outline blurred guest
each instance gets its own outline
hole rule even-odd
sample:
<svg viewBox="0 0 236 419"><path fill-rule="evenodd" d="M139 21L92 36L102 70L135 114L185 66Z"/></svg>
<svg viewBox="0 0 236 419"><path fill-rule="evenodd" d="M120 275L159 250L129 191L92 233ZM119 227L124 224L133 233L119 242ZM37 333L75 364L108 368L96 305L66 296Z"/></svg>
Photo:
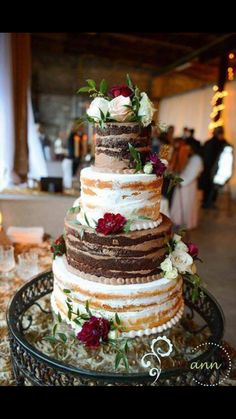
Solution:
<svg viewBox="0 0 236 419"><path fill-rule="evenodd" d="M195 148L196 150L197 148L200 155L202 154L202 147L200 141L196 140L196 138L194 136L195 130L193 129L189 129L189 136L185 138L186 145L187 144L191 146L192 144Z"/></svg>
<svg viewBox="0 0 236 419"><path fill-rule="evenodd" d="M184 180L175 188L170 212L172 221L177 226L185 226L189 230L197 227L198 221L198 178L203 169L203 165L202 158L200 157L198 148L197 149L195 145L189 146L189 153L187 162L185 166L180 173L180 177Z"/></svg>
<svg viewBox="0 0 236 419"><path fill-rule="evenodd" d="M190 136L190 131L188 127L184 127L183 130L183 132L181 138L184 140Z"/></svg>
<svg viewBox="0 0 236 419"><path fill-rule="evenodd" d="M73 174L74 176L76 172L80 162L81 146L81 138L82 134L78 129L78 124L75 122L72 126L67 142L68 146L68 158L73 160Z"/></svg>
<svg viewBox="0 0 236 419"><path fill-rule="evenodd" d="M163 131L160 135L160 143L163 144L167 144L172 145L174 140L174 135L175 127L173 125L169 125L167 131Z"/></svg>
<svg viewBox="0 0 236 419"><path fill-rule="evenodd" d="M41 124L37 124L37 130L40 142L42 146L43 152L45 159L45 160L49 161L52 159L51 152L51 142L49 138L46 134L45 132L45 128Z"/></svg>
<svg viewBox="0 0 236 419"><path fill-rule="evenodd" d="M158 127L156 126L152 126L151 143L152 154L153 153L158 153L160 148L160 131Z"/></svg>
<svg viewBox="0 0 236 419"><path fill-rule="evenodd" d="M220 157L225 147L231 145L224 139L224 131L223 127L216 127L213 132L213 137L204 144L203 153L204 170L200 180L200 184L203 191L203 200L202 207L206 209L215 207L215 203L217 199L218 193L218 187L214 183L214 178L217 172Z"/></svg>

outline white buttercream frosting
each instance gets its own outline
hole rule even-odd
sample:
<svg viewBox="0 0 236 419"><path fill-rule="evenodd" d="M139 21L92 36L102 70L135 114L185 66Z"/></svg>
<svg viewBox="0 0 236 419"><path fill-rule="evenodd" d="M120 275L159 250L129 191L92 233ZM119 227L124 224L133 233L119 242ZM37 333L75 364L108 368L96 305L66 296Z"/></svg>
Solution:
<svg viewBox="0 0 236 419"><path fill-rule="evenodd" d="M77 220L82 224L86 226L85 213L91 227L95 227L97 220L103 217L106 212L111 213L121 213L127 220L134 219L134 223L130 226L132 231L157 227L163 219L158 215L157 219L143 220L138 218L140 214L150 210L157 214L160 207L161 186L156 188L150 187L151 183L157 181L156 175L139 174L102 173L89 166L81 171L81 197L75 201L74 205L80 204L81 210L77 216ZM143 188L139 189L139 184L143 184Z"/></svg>

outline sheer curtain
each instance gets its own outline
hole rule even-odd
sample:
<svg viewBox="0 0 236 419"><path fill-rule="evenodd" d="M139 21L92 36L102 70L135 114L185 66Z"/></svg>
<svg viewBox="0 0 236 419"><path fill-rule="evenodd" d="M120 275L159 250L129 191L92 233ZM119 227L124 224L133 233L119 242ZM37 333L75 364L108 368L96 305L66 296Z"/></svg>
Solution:
<svg viewBox="0 0 236 419"><path fill-rule="evenodd" d="M9 33L0 33L0 190L4 189L8 185L13 182L14 175L13 171L14 163L15 138L14 123L14 114L13 91L13 76L12 71L11 48L11 41Z"/></svg>
<svg viewBox="0 0 236 419"><path fill-rule="evenodd" d="M34 119L32 104L31 94L32 93L28 92L28 140L29 162L29 171L28 176L38 180L42 177L48 176L48 172L47 167L39 137L36 129L36 125Z"/></svg>

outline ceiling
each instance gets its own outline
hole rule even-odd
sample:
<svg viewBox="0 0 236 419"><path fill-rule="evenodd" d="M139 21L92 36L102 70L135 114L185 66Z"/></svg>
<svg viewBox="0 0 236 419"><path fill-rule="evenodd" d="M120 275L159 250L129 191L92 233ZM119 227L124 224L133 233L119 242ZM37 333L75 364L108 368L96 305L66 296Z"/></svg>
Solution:
<svg viewBox="0 0 236 419"><path fill-rule="evenodd" d="M236 33L147 33L133 32L111 33L103 32L99 33L95 32L78 33L70 32L62 32L60 33L32 33L32 48L35 50L46 51L50 53L77 54L85 56L92 55L106 58L118 63L145 70L154 76L159 76L173 72L179 72L188 76L202 81L208 83L216 81L218 76L219 61L220 57L224 51L228 52L236 49Z"/></svg>

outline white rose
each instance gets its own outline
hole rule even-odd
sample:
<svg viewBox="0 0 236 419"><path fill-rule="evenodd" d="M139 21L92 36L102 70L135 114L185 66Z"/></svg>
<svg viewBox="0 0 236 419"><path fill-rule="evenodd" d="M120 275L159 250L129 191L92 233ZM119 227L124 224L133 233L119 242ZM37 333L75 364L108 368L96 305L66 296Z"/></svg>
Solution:
<svg viewBox="0 0 236 419"><path fill-rule="evenodd" d="M173 239L176 243L180 242L182 239L182 237L180 235L176 234L174 234Z"/></svg>
<svg viewBox="0 0 236 419"><path fill-rule="evenodd" d="M167 272L165 272L165 278L170 279L174 279L178 277L178 270L175 268L171 268L173 269Z"/></svg>
<svg viewBox="0 0 236 419"><path fill-rule="evenodd" d="M101 120L101 114L100 110L102 111L104 115L106 115L108 111L109 105L109 101L101 97L96 97L91 103L88 109L87 110L87 114L97 122Z"/></svg>
<svg viewBox="0 0 236 419"><path fill-rule="evenodd" d="M115 120L119 122L123 122L132 114L132 110L126 107L128 106L132 106L131 100L130 97L124 97L123 95L119 95L113 99L109 102L109 107L110 117Z"/></svg>
<svg viewBox="0 0 236 419"><path fill-rule="evenodd" d="M167 257L160 265L161 269L165 272L170 272L173 268L172 263L169 257Z"/></svg>
<svg viewBox="0 0 236 419"><path fill-rule="evenodd" d="M188 252L188 248L186 244L184 242L181 241L177 242L177 243L175 247L175 250L181 250L185 252Z"/></svg>
<svg viewBox="0 0 236 419"><path fill-rule="evenodd" d="M147 174L151 174L153 171L153 166L151 162L148 162L148 164L147 162L143 168L144 173Z"/></svg>
<svg viewBox="0 0 236 419"><path fill-rule="evenodd" d="M145 127L151 124L155 110L155 109L152 103L145 92L142 92L141 95L140 105L138 113L139 114L137 115L141 117L141 121L143 125Z"/></svg>
<svg viewBox="0 0 236 419"><path fill-rule="evenodd" d="M187 252L180 250L175 250L170 256L173 266L177 268L180 273L183 273L188 272L193 263L193 259L192 258Z"/></svg>

